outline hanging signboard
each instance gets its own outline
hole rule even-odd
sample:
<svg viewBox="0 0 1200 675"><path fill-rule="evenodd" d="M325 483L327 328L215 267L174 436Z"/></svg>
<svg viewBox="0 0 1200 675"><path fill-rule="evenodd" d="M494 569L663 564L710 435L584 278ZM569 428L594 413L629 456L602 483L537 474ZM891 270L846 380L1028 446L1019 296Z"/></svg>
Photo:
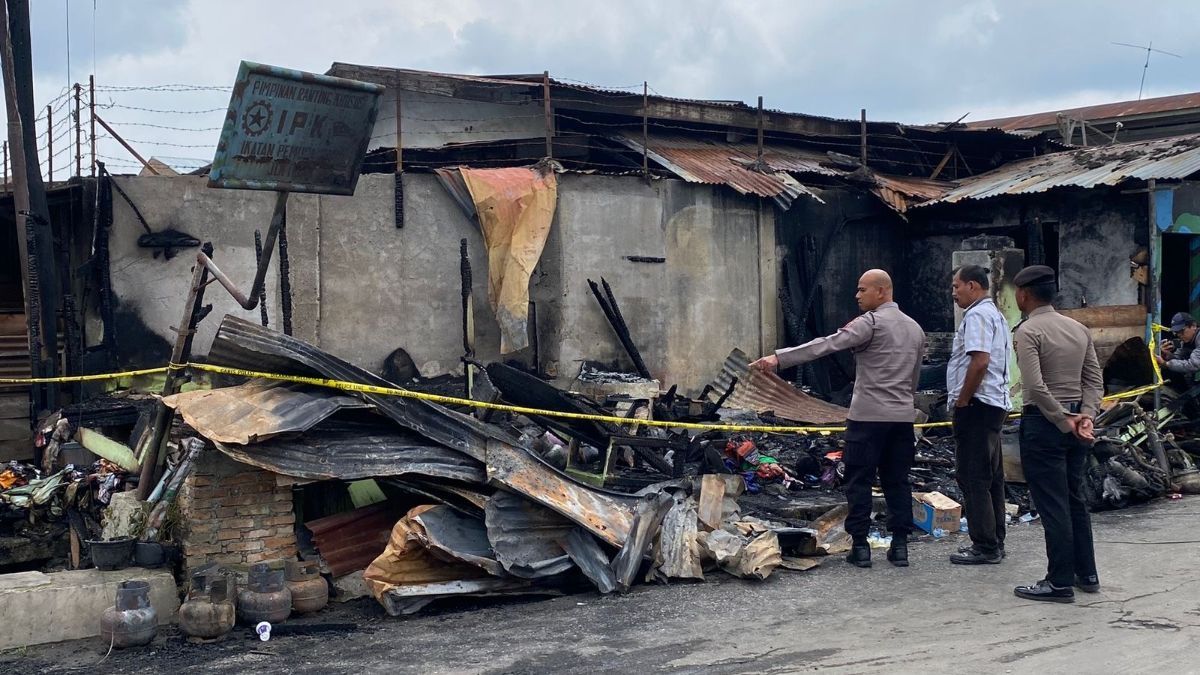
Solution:
<svg viewBox="0 0 1200 675"><path fill-rule="evenodd" d="M353 194L376 119L383 86L242 61L239 71L209 177L209 187L349 195Z"/></svg>

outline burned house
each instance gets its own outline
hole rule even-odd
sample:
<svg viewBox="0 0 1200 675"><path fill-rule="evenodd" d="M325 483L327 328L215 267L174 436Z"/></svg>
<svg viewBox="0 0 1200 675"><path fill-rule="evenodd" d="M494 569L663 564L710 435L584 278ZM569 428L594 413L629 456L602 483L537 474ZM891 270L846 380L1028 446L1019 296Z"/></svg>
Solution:
<svg viewBox="0 0 1200 675"><path fill-rule="evenodd" d="M739 518L735 496L759 477L782 499L792 487L832 487L839 453L831 440L760 438L764 452L812 460L800 478L754 466L738 480L684 474L683 466L739 468L760 449L746 439L682 433L669 424L713 424L728 413L756 423L839 424L852 368L848 357L765 380L746 371L747 358L833 331L857 313L851 300L859 273L873 266L892 272L902 306L933 334L954 331L949 272L961 260L981 260L1003 281L1026 263L1046 263L1060 271L1060 305L1071 309L1133 307L1139 335L1148 315L1192 306L1191 244L1169 245L1196 228L1190 178L1200 172L1195 136L1072 150L1040 133L818 117L723 101L701 101L601 88L540 75L468 76L334 63L328 74L385 88L354 194L291 194L279 232L277 273L269 274L256 308L214 290L196 304L190 374L199 387L169 396L163 404L207 444L205 453L172 457L182 507L176 535L186 567L251 565L318 550L333 577L356 572L388 555L465 563L448 577L437 563L418 566L406 592L389 595L388 611L413 612L453 581L469 592L522 592L576 568L601 590L630 585L646 555L663 578L702 578L692 547L698 529L741 537L737 555L780 535L816 551L832 525L797 507L812 532ZM260 192L212 189L204 170L188 176L110 176L79 182L56 221L79 250L63 258L81 299L63 305L71 374L162 367L171 360L182 311L199 287L192 272L201 246L232 280L250 280L273 247L260 236L283 200ZM135 442L146 416L142 403L122 401L100 421L85 403L98 388L82 384L66 397L63 415ZM530 206L543 210L539 237L502 247L486 240L490 220ZM495 269L519 268L520 292L498 302ZM953 483L944 457L934 457L941 470L917 469L923 490ZM770 572L747 554L724 568L757 579ZM6 306L24 307L19 285L5 279ZM451 547L436 534L449 523L468 538ZM239 380L258 371L280 375L283 381ZM599 418L565 421L535 411ZM472 410L446 393L488 404ZM630 471L610 476L620 455ZM397 396L397 384L427 397ZM432 559L405 546L419 540ZM934 347L929 371L943 371ZM581 384L582 374L614 375Z"/></svg>

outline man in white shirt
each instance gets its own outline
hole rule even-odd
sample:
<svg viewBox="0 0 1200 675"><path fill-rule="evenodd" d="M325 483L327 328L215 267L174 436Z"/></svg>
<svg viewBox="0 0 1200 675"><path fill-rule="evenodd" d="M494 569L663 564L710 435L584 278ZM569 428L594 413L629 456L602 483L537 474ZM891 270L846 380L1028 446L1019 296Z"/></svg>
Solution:
<svg viewBox="0 0 1200 675"><path fill-rule="evenodd" d="M955 303L965 311L955 336L947 371L948 404L953 416L953 432L956 443L956 476L963 498L971 545L949 556L952 564L999 564L1004 556L1006 510L1005 485L1000 438L1001 429L1011 407L1008 374L1010 334L1007 322L990 297L988 270L976 265L964 265L953 272L952 292Z"/></svg>

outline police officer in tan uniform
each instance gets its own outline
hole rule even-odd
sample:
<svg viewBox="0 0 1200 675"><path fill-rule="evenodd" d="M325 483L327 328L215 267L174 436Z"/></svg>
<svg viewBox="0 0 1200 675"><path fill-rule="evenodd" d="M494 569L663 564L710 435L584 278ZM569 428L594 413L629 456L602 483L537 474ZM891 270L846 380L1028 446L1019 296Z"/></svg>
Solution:
<svg viewBox="0 0 1200 675"><path fill-rule="evenodd" d="M867 541L873 501L871 491L877 472L885 495L892 542L886 558L895 566L908 566L907 538L912 526L911 494L908 476L914 457L914 400L925 344L925 334L917 323L902 312L894 301L892 279L883 270L869 270L859 278L856 298L863 313L833 335L819 338L794 348L779 350L754 362L751 367L764 370L793 367L849 348L855 355L856 373L845 438L846 493L849 509L844 528L854 538L848 562L860 567L871 567L870 547Z"/></svg>
<svg viewBox="0 0 1200 675"><path fill-rule="evenodd" d="M1056 291L1055 272L1045 265L1025 267L1014 278L1017 304L1027 318L1014 330L1014 346L1021 375L1025 403L1021 416L1020 451L1023 472L1044 528L1048 562L1047 577L1031 585L1015 587L1014 594L1025 599L1056 602L1074 602L1074 587L1086 592L1097 592L1099 587L1090 519L1082 488L1084 467L1094 439L1093 422L1103 395L1102 375L1089 330L1078 322L1057 312L1051 303Z"/></svg>

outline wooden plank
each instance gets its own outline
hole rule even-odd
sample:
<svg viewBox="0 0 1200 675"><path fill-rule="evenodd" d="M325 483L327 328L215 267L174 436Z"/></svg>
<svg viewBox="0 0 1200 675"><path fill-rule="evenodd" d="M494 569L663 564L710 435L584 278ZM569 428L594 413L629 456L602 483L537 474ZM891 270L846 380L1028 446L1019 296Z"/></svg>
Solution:
<svg viewBox="0 0 1200 675"><path fill-rule="evenodd" d="M721 476L713 474L705 474L701 480L701 484L698 517L700 523L708 532L720 528L726 485L724 480Z"/></svg>
<svg viewBox="0 0 1200 675"><path fill-rule="evenodd" d="M5 420L19 419L24 420L28 418L29 412L29 399L27 393L22 392L20 393L14 393L0 394L0 419Z"/></svg>
<svg viewBox="0 0 1200 675"><path fill-rule="evenodd" d="M1115 305L1113 306L1097 306L1075 309L1060 309L1059 312L1091 328L1136 326L1145 327L1146 313L1145 308L1140 305Z"/></svg>

